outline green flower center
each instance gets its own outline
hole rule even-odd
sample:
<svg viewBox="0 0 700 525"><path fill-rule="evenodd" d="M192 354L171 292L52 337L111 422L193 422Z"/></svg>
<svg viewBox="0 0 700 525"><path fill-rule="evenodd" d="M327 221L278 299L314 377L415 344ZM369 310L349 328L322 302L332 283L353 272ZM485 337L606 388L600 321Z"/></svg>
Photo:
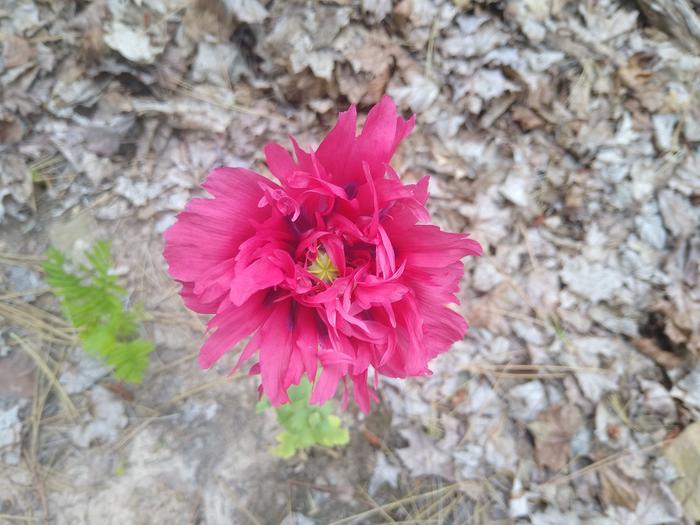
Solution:
<svg viewBox="0 0 700 525"><path fill-rule="evenodd" d="M317 256L313 263L307 268L308 271L327 283L332 282L338 275L338 269L336 268L328 254L322 251L319 251Z"/></svg>

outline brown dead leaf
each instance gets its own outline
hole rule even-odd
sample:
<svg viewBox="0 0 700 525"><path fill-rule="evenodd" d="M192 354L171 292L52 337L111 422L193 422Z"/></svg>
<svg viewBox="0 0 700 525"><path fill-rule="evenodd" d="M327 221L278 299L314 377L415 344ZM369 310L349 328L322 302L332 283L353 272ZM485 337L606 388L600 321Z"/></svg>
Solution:
<svg viewBox="0 0 700 525"><path fill-rule="evenodd" d="M104 42L104 34L100 26L94 26L83 32L80 41L80 55L83 60L88 63L95 63L102 57L106 50Z"/></svg>
<svg viewBox="0 0 700 525"><path fill-rule="evenodd" d="M651 112L657 112L663 105L663 90L659 79L654 76L651 63L655 59L654 55L642 52L638 52L629 59L628 63L618 70L619 77L623 84L631 90L644 108Z"/></svg>
<svg viewBox="0 0 700 525"><path fill-rule="evenodd" d="M664 451L665 458L675 467L679 477L673 484L671 488L675 496L683 506L688 518L695 521L700 520L700 422L695 422L684 430Z"/></svg>
<svg viewBox="0 0 700 525"><path fill-rule="evenodd" d="M33 394L35 378L34 372L35 368L32 362L28 360L26 355L21 352L14 352L9 356L4 358L0 358L0 398L9 395L14 395L26 398L31 398Z"/></svg>
<svg viewBox="0 0 700 525"><path fill-rule="evenodd" d="M394 15L404 18L408 18L410 16L412 9L412 4L411 0L402 0L394 7L393 11Z"/></svg>
<svg viewBox="0 0 700 525"><path fill-rule="evenodd" d="M23 135L24 131L22 123L14 114L7 112L0 112L0 144L12 144L20 141Z"/></svg>
<svg viewBox="0 0 700 525"><path fill-rule="evenodd" d="M700 355L700 303L693 300L691 290L675 282L668 290L669 300L663 300L657 304L654 310L662 315L665 322L664 333L673 344L688 351L692 355L696 356Z"/></svg>
<svg viewBox="0 0 700 525"><path fill-rule="evenodd" d="M658 364L667 369L672 369L682 366L684 362L681 358L667 351L662 350L655 342L653 339L642 337L632 339L632 343L635 348L642 353L653 360Z"/></svg>
<svg viewBox="0 0 700 525"><path fill-rule="evenodd" d="M350 53L348 63L336 65L335 76L338 83L339 91L348 97L351 102L366 105L375 104L385 92L401 52L400 48L391 42L385 33L379 32L373 34L356 25L352 25L346 28L335 45L338 51Z"/></svg>
<svg viewBox="0 0 700 525"><path fill-rule="evenodd" d="M579 410L574 405L558 405L541 412L537 420L529 424L528 428L535 440L535 454L537 463L542 467L558 471L564 469L570 460L570 439L581 428L582 420Z"/></svg>
<svg viewBox="0 0 700 525"><path fill-rule="evenodd" d="M199 41L207 34L219 35L223 36L230 33L232 21L232 17L226 8L225 3L220 0L197 0L189 4L182 21L182 23L185 33L194 41Z"/></svg>
<svg viewBox="0 0 700 525"><path fill-rule="evenodd" d="M489 108L482 116L479 121L479 126L484 129L490 128L494 123L497 120L506 112L516 99L516 95L511 93L510 94L506 94L498 98L491 104Z"/></svg>
<svg viewBox="0 0 700 525"><path fill-rule="evenodd" d="M538 115L530 109L523 106L517 105L512 108L512 116L514 121L519 124L524 131L528 131L542 127L544 124L544 120Z"/></svg>
<svg viewBox="0 0 700 525"><path fill-rule="evenodd" d="M23 65L33 59L36 55L36 49L31 45L27 39L15 35L11 35L3 39L3 58L5 67L9 69L15 67Z"/></svg>
<svg viewBox="0 0 700 525"><path fill-rule="evenodd" d="M633 485L625 476L617 472L615 468L606 468L601 469L598 473L601 485L601 497L604 503L609 506L621 506L633 510L636 508L639 498Z"/></svg>
<svg viewBox="0 0 700 525"><path fill-rule="evenodd" d="M372 432L366 429L362 430L362 435L371 446L375 448L381 448L383 443L382 444L382 439Z"/></svg>
<svg viewBox="0 0 700 525"><path fill-rule="evenodd" d="M105 381L102 385L108 390L117 395L126 401L130 402L134 402L135 396L133 390L124 384L119 382L111 381Z"/></svg>

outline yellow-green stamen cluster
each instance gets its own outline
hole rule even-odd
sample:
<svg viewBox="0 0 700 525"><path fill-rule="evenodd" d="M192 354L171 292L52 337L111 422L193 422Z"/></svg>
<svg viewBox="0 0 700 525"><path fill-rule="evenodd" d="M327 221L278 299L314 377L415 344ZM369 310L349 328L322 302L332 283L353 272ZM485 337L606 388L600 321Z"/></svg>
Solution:
<svg viewBox="0 0 700 525"><path fill-rule="evenodd" d="M313 263L308 267L308 271L325 282L330 283L338 276L338 269L336 268L328 254L322 251L319 251L317 256Z"/></svg>

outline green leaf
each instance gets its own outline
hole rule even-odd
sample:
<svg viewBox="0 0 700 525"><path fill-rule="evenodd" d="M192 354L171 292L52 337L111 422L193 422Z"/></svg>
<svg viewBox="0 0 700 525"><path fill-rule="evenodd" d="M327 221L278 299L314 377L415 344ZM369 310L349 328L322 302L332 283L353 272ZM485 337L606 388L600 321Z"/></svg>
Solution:
<svg viewBox="0 0 700 525"><path fill-rule="evenodd" d="M284 432L277 436L278 444L273 450L274 454L284 459L289 459L296 453L298 446L294 439L293 435L286 432Z"/></svg>
<svg viewBox="0 0 700 525"><path fill-rule="evenodd" d="M291 402L276 409L278 423L284 429L277 437L278 445L273 449L273 453L285 459L293 456L297 451L314 446L332 447L347 444L349 440L349 431L342 427L340 418L331 414L331 406L327 403L321 406L309 404L312 386L305 376L299 385L290 387L288 394ZM264 400L258 403L258 412L270 405L268 401Z"/></svg>
<svg viewBox="0 0 700 525"><path fill-rule="evenodd" d="M123 304L128 291L118 285L116 276L111 273L113 264L109 242L97 241L86 254L87 265L74 265L62 252L52 247L47 252L43 267L47 282L60 301L64 314L74 327L85 350L101 358L114 369L114 376L121 380L136 383L140 382L148 365L153 346L152 342L137 338L143 313L139 306L129 309Z"/></svg>

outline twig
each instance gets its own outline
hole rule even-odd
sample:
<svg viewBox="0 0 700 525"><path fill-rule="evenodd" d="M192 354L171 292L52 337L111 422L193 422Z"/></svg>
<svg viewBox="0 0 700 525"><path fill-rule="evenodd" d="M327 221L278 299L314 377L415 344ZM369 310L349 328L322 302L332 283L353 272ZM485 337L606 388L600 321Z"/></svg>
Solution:
<svg viewBox="0 0 700 525"><path fill-rule="evenodd" d="M7 293L0 296L0 300L4 301L10 299L15 299L21 297L32 296L37 295L41 295L50 291L50 288L38 288L38 289L18 291L14 292Z"/></svg>
<svg viewBox="0 0 700 525"><path fill-rule="evenodd" d="M581 372L605 374L608 370L596 367L580 367L551 364L518 364L496 365L489 363L472 363L463 369L475 374L492 375L499 378L526 379L553 379L562 378L572 373Z"/></svg>
<svg viewBox="0 0 700 525"><path fill-rule="evenodd" d="M39 369L43 372L61 400L70 418L73 419L77 418L78 412L65 390L58 380L55 375L36 349L31 345L14 333L10 333L11 339L18 343L23 350L33 359Z"/></svg>
<svg viewBox="0 0 700 525"><path fill-rule="evenodd" d="M163 364L153 371L151 374L156 375L169 370L187 362L191 362L197 358L198 352L196 352Z"/></svg>
<svg viewBox="0 0 700 525"><path fill-rule="evenodd" d="M555 478L539 485L539 487L544 487L558 485L565 483L591 472L593 472L603 467L617 462L629 456L646 453L669 444L676 439L673 437L636 450L626 450L612 454L585 467L573 473Z"/></svg>
<svg viewBox="0 0 700 525"><path fill-rule="evenodd" d="M283 117L236 104L228 104L202 95L196 92L193 86L182 80L174 79L174 90L198 100L208 103L221 108L241 113L277 121L281 123L290 126L294 123Z"/></svg>
<svg viewBox="0 0 700 525"><path fill-rule="evenodd" d="M443 502L450 498L454 496L454 492L455 491L451 490L446 493L438 498L433 502L425 508L412 517L418 519L426 519L426 516L430 516L436 514L442 513L444 511ZM437 509L435 513L433 509Z"/></svg>
<svg viewBox="0 0 700 525"><path fill-rule="evenodd" d="M202 392L210 388L224 383L231 379L237 378L235 375L230 378L226 376L220 377L216 379L198 386L194 388L181 393L171 399L156 406L156 410L159 410L176 403L191 396Z"/></svg>
<svg viewBox="0 0 700 525"><path fill-rule="evenodd" d="M0 264L6 264L15 265L17 264L33 266L39 266L43 259L40 257L31 255L19 254L0 253Z"/></svg>
<svg viewBox="0 0 700 525"><path fill-rule="evenodd" d="M48 508L48 502L45 487L43 482L40 478L37 471L35 463L31 462L29 458L25 452L25 460L32 477L34 484L44 515L44 521L48 524L49 513Z"/></svg>
<svg viewBox="0 0 700 525"><path fill-rule="evenodd" d="M122 448L142 430L157 418L155 417L146 419L137 425L130 427L124 435L115 443L109 446L109 450L116 452Z"/></svg>
<svg viewBox="0 0 700 525"><path fill-rule="evenodd" d="M392 523L396 524L396 522L387 511L380 506L371 496L368 492L359 487L358 488L361 492L363 497L386 519L388 523Z"/></svg>
<svg viewBox="0 0 700 525"><path fill-rule="evenodd" d="M14 521L23 522L32 522L39 521L39 518L28 516L23 516L15 515L0 513L0 520Z"/></svg>
<svg viewBox="0 0 700 525"><path fill-rule="evenodd" d="M428 41L427 45L426 56L426 64L425 68L427 77L432 77L432 70L434 53L434 49L438 28L438 22L437 17L433 21L431 27Z"/></svg>
<svg viewBox="0 0 700 525"><path fill-rule="evenodd" d="M226 485L222 479L219 479L219 486L224 489L224 491L228 493L232 500L235 507L239 510L255 525L263 525L262 521L261 521L250 511L244 506L239 505L236 501L236 496L232 490Z"/></svg>
<svg viewBox="0 0 700 525"><path fill-rule="evenodd" d="M59 318L30 305L25 305L5 304L0 301L0 315L21 326L33 331L44 341L53 342L64 344L73 344L77 341L72 328Z"/></svg>
<svg viewBox="0 0 700 525"><path fill-rule="evenodd" d="M461 484L455 483L437 489L413 496L403 498L388 504L382 505L381 510L377 509L373 509L349 516L345 518L329 523L329 525L344 525L351 522L369 517L383 511L387 511L419 499L439 495L449 490L453 490Z"/></svg>

